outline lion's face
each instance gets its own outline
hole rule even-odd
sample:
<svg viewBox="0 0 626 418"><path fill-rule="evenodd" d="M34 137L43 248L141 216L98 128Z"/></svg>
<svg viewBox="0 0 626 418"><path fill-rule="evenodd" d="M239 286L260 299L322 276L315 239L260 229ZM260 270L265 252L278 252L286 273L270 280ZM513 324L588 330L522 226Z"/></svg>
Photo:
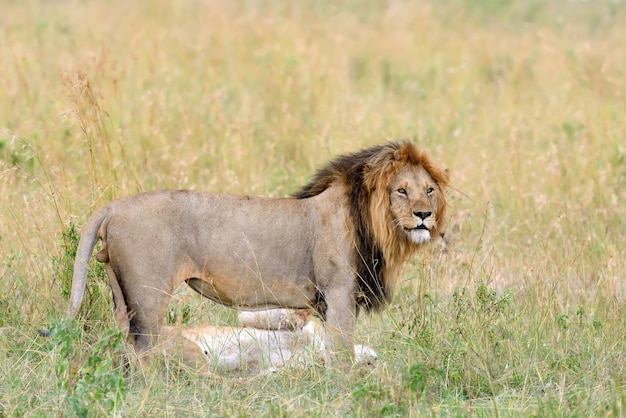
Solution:
<svg viewBox="0 0 626 418"><path fill-rule="evenodd" d="M413 243L420 244L427 242L434 236L437 229L437 217L443 196L439 186L423 167L412 165L405 165L391 181L389 189L390 210L395 226L406 234Z"/></svg>

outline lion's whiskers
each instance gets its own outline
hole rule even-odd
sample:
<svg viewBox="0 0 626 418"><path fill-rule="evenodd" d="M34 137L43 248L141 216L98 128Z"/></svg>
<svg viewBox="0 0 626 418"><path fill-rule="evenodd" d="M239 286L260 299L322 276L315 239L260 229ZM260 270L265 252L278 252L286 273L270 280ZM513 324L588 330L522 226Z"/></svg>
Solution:
<svg viewBox="0 0 626 418"><path fill-rule="evenodd" d="M403 227L401 219L397 218L394 218L390 223L394 225L392 226L399 228L399 229L403 229Z"/></svg>

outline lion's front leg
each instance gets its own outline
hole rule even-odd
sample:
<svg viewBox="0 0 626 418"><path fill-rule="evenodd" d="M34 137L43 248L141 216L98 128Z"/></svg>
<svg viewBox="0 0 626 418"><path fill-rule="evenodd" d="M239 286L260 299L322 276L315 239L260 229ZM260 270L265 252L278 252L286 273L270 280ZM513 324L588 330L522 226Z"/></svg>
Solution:
<svg viewBox="0 0 626 418"><path fill-rule="evenodd" d="M326 366L345 365L351 365L354 361L354 337L357 311L354 291L351 286L335 289L326 289L323 296L326 303L326 307L324 329L324 339L325 345L324 356Z"/></svg>

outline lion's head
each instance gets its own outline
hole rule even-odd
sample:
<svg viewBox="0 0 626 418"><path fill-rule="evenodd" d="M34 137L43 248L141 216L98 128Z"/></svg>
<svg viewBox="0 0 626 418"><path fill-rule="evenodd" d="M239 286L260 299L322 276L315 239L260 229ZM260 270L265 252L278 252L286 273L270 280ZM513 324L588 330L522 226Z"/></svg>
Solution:
<svg viewBox="0 0 626 418"><path fill-rule="evenodd" d="M447 205L445 193L448 182L448 173L432 164L427 155L409 142L391 142L385 145L372 147L355 153L338 157L316 173L312 181L295 194L298 199L318 195L333 184L344 184L349 199L352 218L356 232L356 262L361 294L359 304L369 310L380 308L391 296L402 263L421 245L438 236L444 224Z"/></svg>

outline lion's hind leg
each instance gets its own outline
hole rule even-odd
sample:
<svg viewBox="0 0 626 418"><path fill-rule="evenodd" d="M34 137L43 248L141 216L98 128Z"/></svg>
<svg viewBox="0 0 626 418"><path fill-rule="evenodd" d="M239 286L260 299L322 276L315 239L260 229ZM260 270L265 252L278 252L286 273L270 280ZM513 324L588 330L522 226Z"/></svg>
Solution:
<svg viewBox="0 0 626 418"><path fill-rule="evenodd" d="M130 327L130 320L125 299L116 274L111 264L107 262L105 265L106 272L109 279L109 284L112 291L114 306L114 317L119 327L125 338L128 338Z"/></svg>
<svg viewBox="0 0 626 418"><path fill-rule="evenodd" d="M172 295L171 281L166 268L160 268L154 265L147 266L136 263L119 266L112 263L107 263L107 270L112 272L114 276L109 276L116 306L115 311L115 317L122 330L128 333L129 340L133 343L136 353L141 356L148 351L155 342L164 323L167 307Z"/></svg>

